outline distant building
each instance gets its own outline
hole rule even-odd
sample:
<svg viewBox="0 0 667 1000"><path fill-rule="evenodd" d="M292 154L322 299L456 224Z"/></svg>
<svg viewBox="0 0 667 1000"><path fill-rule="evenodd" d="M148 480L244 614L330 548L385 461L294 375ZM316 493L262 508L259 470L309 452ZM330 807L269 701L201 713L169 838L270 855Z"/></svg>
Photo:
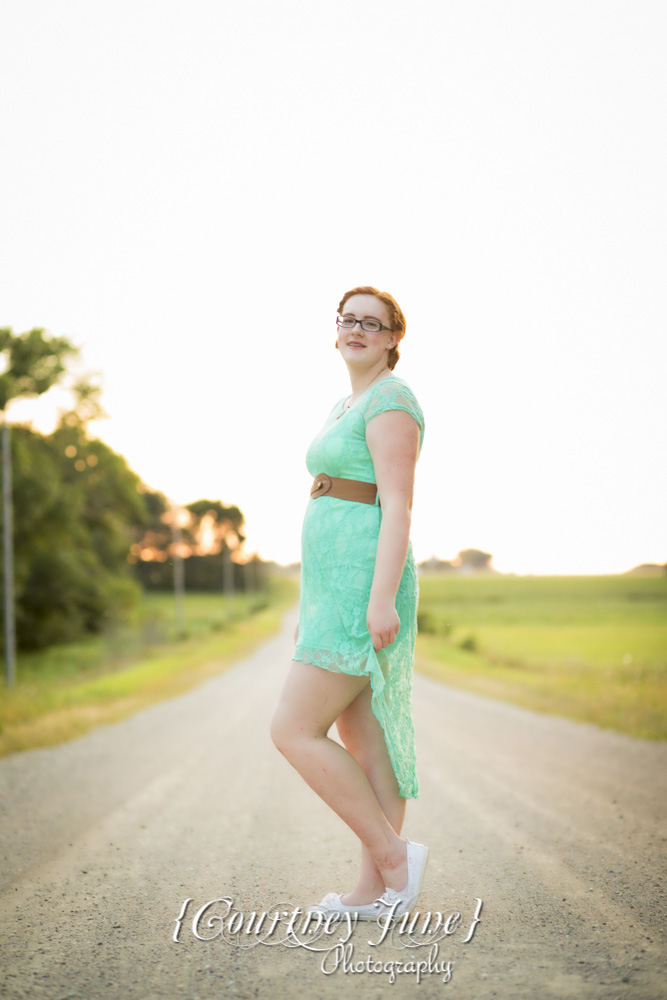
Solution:
<svg viewBox="0 0 667 1000"><path fill-rule="evenodd" d="M458 572L458 567L452 562L439 559L432 555L430 558L420 563L418 567L420 571L442 573L454 573Z"/></svg>
<svg viewBox="0 0 667 1000"><path fill-rule="evenodd" d="M667 572L667 564L640 564L627 571L626 570L626 575L632 574L637 575L665 575Z"/></svg>
<svg viewBox="0 0 667 1000"><path fill-rule="evenodd" d="M463 576L480 574L489 575L501 575L491 566L492 555L477 549L468 549L460 551L455 559L450 561L438 559L435 555L419 564L419 570L428 573L449 573Z"/></svg>

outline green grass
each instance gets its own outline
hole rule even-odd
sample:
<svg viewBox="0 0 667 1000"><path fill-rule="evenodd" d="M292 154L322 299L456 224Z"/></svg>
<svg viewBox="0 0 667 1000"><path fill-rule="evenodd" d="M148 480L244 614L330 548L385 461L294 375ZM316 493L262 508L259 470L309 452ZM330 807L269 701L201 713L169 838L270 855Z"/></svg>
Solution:
<svg viewBox="0 0 667 1000"><path fill-rule="evenodd" d="M447 683L542 711L563 715L633 735L654 739L667 739L667 576L509 577L455 577L430 575L420 578L420 633L417 646L417 668Z"/></svg>
<svg viewBox="0 0 667 1000"><path fill-rule="evenodd" d="M231 665L278 629L283 612L298 599L298 583L286 578L274 578L266 592L228 597L210 594L187 594L184 605L184 629L177 629L172 595L146 594L132 622L112 628L107 634L78 643L56 646L40 652L18 655L16 683L8 689L4 680L0 689L0 756L20 750L55 744L79 735L98 724L115 721L155 701L177 695Z"/></svg>
<svg viewBox="0 0 667 1000"><path fill-rule="evenodd" d="M559 577L468 577L428 576L420 578L420 632L417 645L417 669L450 684L546 712L567 716L637 736L667 740L667 578L645 576ZM184 634L177 635L172 595L147 594L133 621L94 639L19 656L16 684L10 689L0 684L0 755L71 739L96 725L117 720L156 700L176 696L237 661L278 628L282 612L297 600L298 583L282 578L274 580L268 593L224 599L217 595L197 594L186 596Z"/></svg>

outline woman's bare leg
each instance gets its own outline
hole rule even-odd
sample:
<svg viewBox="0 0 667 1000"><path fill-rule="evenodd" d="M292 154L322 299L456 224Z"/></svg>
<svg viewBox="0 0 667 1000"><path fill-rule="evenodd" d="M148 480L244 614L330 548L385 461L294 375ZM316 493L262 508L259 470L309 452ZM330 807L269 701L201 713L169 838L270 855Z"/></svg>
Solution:
<svg viewBox="0 0 667 1000"><path fill-rule="evenodd" d="M369 678L331 672L313 665L293 661L272 724L272 737L277 747L313 789L347 824L360 839L381 876L382 886L402 890L407 882L406 846L389 821L362 767L350 753L327 735L332 724L369 684Z"/></svg>
<svg viewBox="0 0 667 1000"><path fill-rule="evenodd" d="M399 793L398 783L390 760L383 731L371 708L372 689L369 683L341 714L336 722L338 733L349 752L354 756L366 775L382 809L396 833L400 834L405 814L406 800ZM353 890L341 898L345 905L353 905L371 902L379 897L385 890L382 875L366 847L361 844L361 866L359 878Z"/></svg>

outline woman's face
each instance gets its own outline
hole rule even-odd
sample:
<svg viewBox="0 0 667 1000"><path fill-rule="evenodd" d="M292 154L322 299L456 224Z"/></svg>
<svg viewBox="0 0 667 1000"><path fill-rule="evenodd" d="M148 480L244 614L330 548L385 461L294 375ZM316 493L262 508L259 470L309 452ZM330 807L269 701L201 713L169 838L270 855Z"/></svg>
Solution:
<svg viewBox="0 0 667 1000"><path fill-rule="evenodd" d="M364 331L358 322L352 329L337 328L338 334L337 345L346 362L366 367L373 367L383 359L387 358L389 350L396 344L396 335L390 330L383 329L378 332ZM357 320L376 319L385 327L390 327L388 312L384 303L372 295L359 294L351 296L346 302L342 314L345 317L352 317Z"/></svg>

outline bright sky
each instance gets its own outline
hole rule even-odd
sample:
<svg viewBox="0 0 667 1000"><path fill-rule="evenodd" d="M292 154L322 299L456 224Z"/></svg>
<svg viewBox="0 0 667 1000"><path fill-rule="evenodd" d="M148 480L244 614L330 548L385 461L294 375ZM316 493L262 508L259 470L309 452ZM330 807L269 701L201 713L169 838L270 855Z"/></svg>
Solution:
<svg viewBox="0 0 667 1000"><path fill-rule="evenodd" d="M451 558L468 546L491 552L496 569L524 573L607 573L667 560L666 257L667 6L659 0L331 0L114 0L5 0L0 17L1 210L0 323L20 332L39 325L82 346L83 367L101 372L108 420L93 427L149 485L184 503L207 496L236 504L246 513L248 548L283 563L298 559L301 520L310 484L304 454L334 402L348 393L347 369L334 349L336 307L344 290L367 282L393 293L409 323L396 373L408 381L422 404L427 424L414 504L413 541L416 558ZM48 398L15 405L9 416L46 427L55 404Z"/></svg>

